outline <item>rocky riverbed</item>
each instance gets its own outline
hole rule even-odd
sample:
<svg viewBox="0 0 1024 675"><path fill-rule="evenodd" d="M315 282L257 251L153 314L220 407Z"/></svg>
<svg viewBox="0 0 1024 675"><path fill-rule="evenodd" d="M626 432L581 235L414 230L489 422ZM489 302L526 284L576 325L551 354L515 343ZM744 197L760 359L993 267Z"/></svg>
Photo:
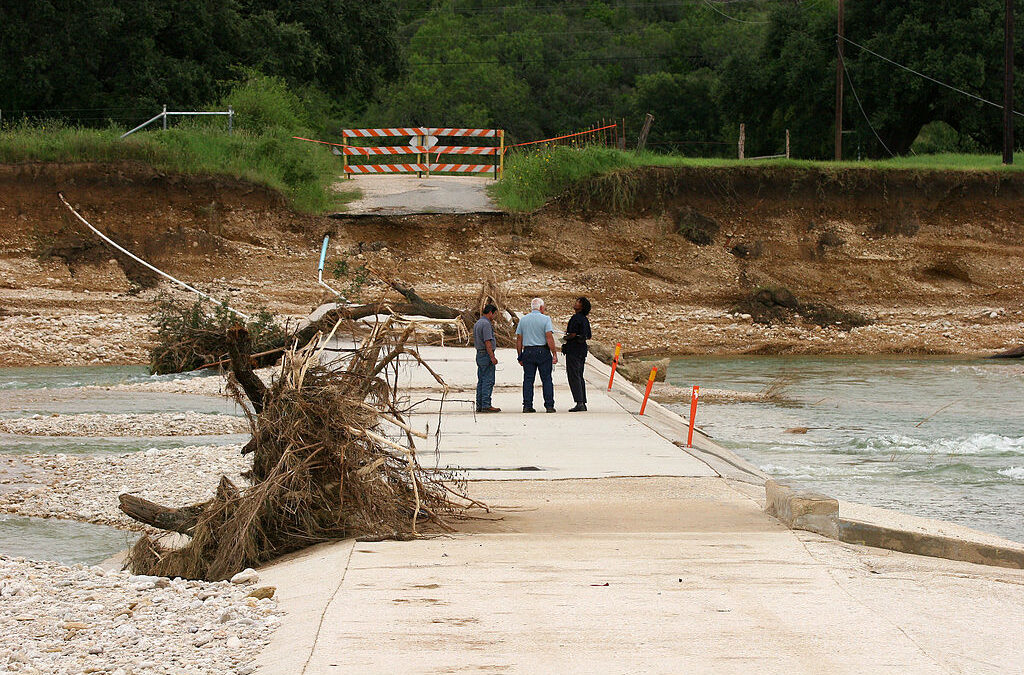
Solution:
<svg viewBox="0 0 1024 675"><path fill-rule="evenodd" d="M227 378L213 372L206 375L179 376L172 378L159 378L138 382L131 382L105 386L85 386L77 388L84 392L100 390L111 391L148 392L213 396L227 396ZM264 368L254 371L262 380L269 385L272 375L277 372L278 368Z"/></svg>
<svg viewBox="0 0 1024 675"><path fill-rule="evenodd" d="M17 464L20 470L13 472L0 472L0 486L11 487L9 491L0 490L0 511L27 516L63 518L135 530L145 530L145 526L127 517L118 509L118 494L130 493L158 503L175 506L195 503L212 497L222 474L242 485L241 472L250 468L251 460L240 455L240 445L190 446L181 448L153 449L120 455L93 455L35 454L6 457L0 460L13 467Z"/></svg>
<svg viewBox="0 0 1024 675"><path fill-rule="evenodd" d="M37 436L183 436L245 433L250 430L245 418L227 415L205 414L190 411L182 413L70 414L33 415L28 417L0 419L0 432L4 433Z"/></svg>
<svg viewBox="0 0 1024 675"><path fill-rule="evenodd" d="M96 567L72 566L0 556L0 673L48 674L109 673L113 675L140 675L144 673L208 674L247 674L255 669L249 662L266 643L280 619L275 599L265 597L270 589L254 590L259 579L247 574L248 583L206 582L132 575Z"/></svg>

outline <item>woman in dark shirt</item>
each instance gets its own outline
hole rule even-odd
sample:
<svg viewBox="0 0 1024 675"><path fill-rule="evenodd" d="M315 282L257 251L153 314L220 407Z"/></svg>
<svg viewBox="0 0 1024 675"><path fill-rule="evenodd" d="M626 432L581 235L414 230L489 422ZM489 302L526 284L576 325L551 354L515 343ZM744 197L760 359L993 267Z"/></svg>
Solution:
<svg viewBox="0 0 1024 675"><path fill-rule="evenodd" d="M587 316L591 308L591 302L585 297L579 297L574 306L575 313L568 322L563 349L569 386L576 404L569 412L587 411L585 386L583 373L588 349L586 341L592 337L590 324Z"/></svg>

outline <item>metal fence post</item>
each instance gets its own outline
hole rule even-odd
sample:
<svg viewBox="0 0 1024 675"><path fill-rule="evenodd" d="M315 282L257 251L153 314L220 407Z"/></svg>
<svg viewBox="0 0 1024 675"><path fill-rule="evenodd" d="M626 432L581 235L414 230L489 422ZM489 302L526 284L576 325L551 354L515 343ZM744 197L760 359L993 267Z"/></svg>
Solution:
<svg viewBox="0 0 1024 675"><path fill-rule="evenodd" d="M167 106L168 105L164 104L162 114L162 126L163 130L167 130Z"/></svg>
<svg viewBox="0 0 1024 675"><path fill-rule="evenodd" d="M229 106L228 111L229 125L228 132L230 136L233 131L233 106Z"/></svg>
<svg viewBox="0 0 1024 675"><path fill-rule="evenodd" d="M745 155L745 124L741 122L739 130L738 151L738 159L743 160Z"/></svg>

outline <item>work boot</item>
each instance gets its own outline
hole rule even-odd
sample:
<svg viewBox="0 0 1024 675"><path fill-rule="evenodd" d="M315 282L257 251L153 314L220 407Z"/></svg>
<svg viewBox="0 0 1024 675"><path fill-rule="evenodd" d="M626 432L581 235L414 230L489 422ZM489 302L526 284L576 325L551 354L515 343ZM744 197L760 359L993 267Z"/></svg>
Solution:
<svg viewBox="0 0 1024 675"><path fill-rule="evenodd" d="M534 413L537 411L532 407L524 406L523 409L523 413Z"/></svg>
<svg viewBox="0 0 1024 675"><path fill-rule="evenodd" d="M577 403L574 407L568 410L568 412L580 412L587 411L587 407L585 403Z"/></svg>
<svg viewBox="0 0 1024 675"><path fill-rule="evenodd" d="M478 413L496 413L501 412L501 409L493 406L489 406L487 407L478 409Z"/></svg>
<svg viewBox="0 0 1024 675"><path fill-rule="evenodd" d="M550 408L546 408L546 413L555 413L556 411L557 410L553 407L548 407Z"/></svg>

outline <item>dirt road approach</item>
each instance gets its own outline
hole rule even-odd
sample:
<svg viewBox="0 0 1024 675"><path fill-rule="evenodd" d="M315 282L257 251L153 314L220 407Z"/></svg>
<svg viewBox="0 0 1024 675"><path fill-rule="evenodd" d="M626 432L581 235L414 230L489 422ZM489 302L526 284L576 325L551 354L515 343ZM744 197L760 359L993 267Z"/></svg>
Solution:
<svg viewBox="0 0 1024 675"><path fill-rule="evenodd" d="M423 353L453 388L441 420L440 464L467 467L470 494L491 504L494 512L464 523L456 535L409 542L338 542L309 549L261 570L262 581L275 586L287 617L260 658L262 673L393 672L507 672L924 673L1017 671L1024 667L1024 647L1015 636L1024 618L1024 571L985 567L847 545L808 533L789 530L762 512L758 472L702 438L691 452L677 446L664 417L655 425L637 415L637 393L624 385L606 394L607 374L596 364L588 371L589 413L564 414L570 401L563 368L555 369L557 414L521 414L520 373L512 350L501 350L495 402L502 414L474 415L472 404L475 372L472 349L424 348ZM412 400L441 397L423 370L407 373ZM436 405L413 417L415 426L437 428Z"/></svg>

